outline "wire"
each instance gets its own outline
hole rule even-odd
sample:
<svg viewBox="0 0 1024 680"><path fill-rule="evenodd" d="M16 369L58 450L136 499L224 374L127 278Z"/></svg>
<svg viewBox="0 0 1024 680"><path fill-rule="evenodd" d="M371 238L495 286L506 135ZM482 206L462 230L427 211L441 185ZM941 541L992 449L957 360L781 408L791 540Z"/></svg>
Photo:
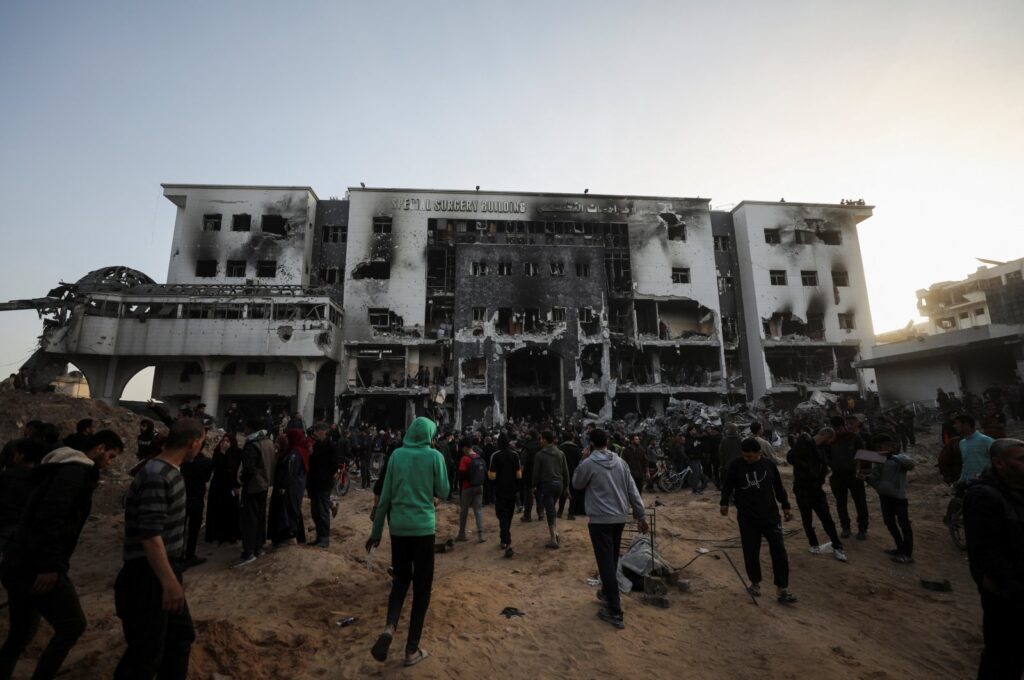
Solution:
<svg viewBox="0 0 1024 680"><path fill-rule="evenodd" d="M685 570L691 564L698 559L707 555L720 552L724 554L730 565L740 581L745 591L751 599L755 606L760 606L758 602L740 573L731 556L725 549L717 548L699 554L684 565L680 570Z"/></svg>

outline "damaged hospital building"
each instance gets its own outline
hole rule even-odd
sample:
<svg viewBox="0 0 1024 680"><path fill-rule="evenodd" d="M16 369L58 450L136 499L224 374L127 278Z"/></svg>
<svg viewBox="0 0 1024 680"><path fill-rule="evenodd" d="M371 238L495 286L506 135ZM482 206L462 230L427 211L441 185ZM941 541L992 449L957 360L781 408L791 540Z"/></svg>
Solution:
<svg viewBox="0 0 1024 680"><path fill-rule="evenodd" d="M166 284L128 267L106 267L20 306L37 308L45 318L42 346L28 367L39 375L70 361L86 375L93 397L116 402L130 379L145 367L155 367L153 397L174 404L201 401L216 415L234 401L246 412L285 408L312 417L400 425L416 414L428 414L454 427L539 415L619 417L627 413L662 413L673 399L694 399L713 404L753 400L763 396L799 401L815 390L839 393L873 390L874 371L856 365L869 358L873 337L857 229L873 210L862 201L827 204L745 201L727 211L713 210L707 198L351 188L345 199L320 200L310 187L164 184L164 194L177 208Z"/></svg>

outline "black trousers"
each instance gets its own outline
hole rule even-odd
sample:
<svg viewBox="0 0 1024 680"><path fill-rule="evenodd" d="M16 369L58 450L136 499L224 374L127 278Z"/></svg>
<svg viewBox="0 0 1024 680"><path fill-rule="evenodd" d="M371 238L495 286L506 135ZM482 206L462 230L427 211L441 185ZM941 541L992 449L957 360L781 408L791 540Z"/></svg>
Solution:
<svg viewBox="0 0 1024 680"><path fill-rule="evenodd" d="M372 454L369 452L364 452L359 455L359 461L361 477L361 488L366 489L371 487L372 479L372 462Z"/></svg>
<svg viewBox="0 0 1024 680"><path fill-rule="evenodd" d="M858 531L866 532L868 528L868 511L864 481L852 476L838 476L834 473L830 478L830 486L835 497L840 523L844 531L849 531L851 527L851 520L847 505L848 497L852 497L855 508Z"/></svg>
<svg viewBox="0 0 1024 680"><path fill-rule="evenodd" d="M784 543L784 538L780 517L764 518L753 518L740 516L738 519L745 569L751 583L760 583L762 579L760 560L760 551L762 538L767 540L771 558L774 584L781 588L787 588L789 581L789 565Z"/></svg>
<svg viewBox="0 0 1024 680"><path fill-rule="evenodd" d="M495 509L497 518L499 523L500 543L506 545L511 545L511 525L516 509L516 501L515 496L506 496L497 495L495 501Z"/></svg>
<svg viewBox="0 0 1024 680"><path fill-rule="evenodd" d="M719 458L717 452L712 452L706 462L706 473L710 480L715 484L716 488L720 489L721 485L720 466Z"/></svg>
<svg viewBox="0 0 1024 680"><path fill-rule="evenodd" d="M879 495L883 521L893 538L900 554L911 557L913 550L913 534L909 517L907 499L901 499Z"/></svg>
<svg viewBox="0 0 1024 680"><path fill-rule="evenodd" d="M330 537L331 509L331 503L330 490L309 490L310 505L310 509L316 532L316 542L319 544L328 544Z"/></svg>
<svg viewBox="0 0 1024 680"><path fill-rule="evenodd" d="M186 545L185 558L190 559L195 557L199 535L203 522L203 516L205 503L203 497L197 498L189 498L186 502Z"/></svg>
<svg viewBox="0 0 1024 680"><path fill-rule="evenodd" d="M564 495L558 499L558 517L562 516L567 502L569 507L569 516L573 517L577 514L583 514L580 509L580 501L578 497L583 493L574 488L570 483L568 497ZM571 481L571 473L570 474Z"/></svg>
<svg viewBox="0 0 1024 680"><path fill-rule="evenodd" d="M412 608L406 646L406 655L412 654L418 650L425 618L429 606L434 572L434 545L435 535L408 537L391 535L393 581L388 604L387 623L392 626L397 626L410 584L413 588Z"/></svg>
<svg viewBox="0 0 1024 680"><path fill-rule="evenodd" d="M811 546L818 546L819 544L813 522L813 515L816 514L832 544L835 549L842 550L843 546L832 518L824 490L820 487L805 488L794 486L793 490L805 533Z"/></svg>
<svg viewBox="0 0 1024 680"><path fill-rule="evenodd" d="M117 614L121 620L127 647L114 673L114 680L147 680L156 677L162 680L183 680L187 679L191 644L196 639L192 621L186 605L180 613L170 614L163 610L162 601L163 589L145 558L124 563L115 583L115 602Z"/></svg>
<svg viewBox="0 0 1024 680"><path fill-rule="evenodd" d="M982 595L984 649L982 650L977 680L1018 680L1024 676L1024 645L1020 645L1024 633L1024 625L1020 616L1021 603L992 595Z"/></svg>
<svg viewBox="0 0 1024 680"><path fill-rule="evenodd" d="M621 539L625 524L596 524L588 522L588 529L608 609L614 614L622 614L621 601L617 578L617 566L620 555Z"/></svg>
<svg viewBox="0 0 1024 680"><path fill-rule="evenodd" d="M59 574L56 585L48 593L34 594L30 592L35 579L3 579L3 585L7 589L10 624L6 640L0 651L0 678L9 679L21 654L37 633L40 615L54 628L54 634L39 657L33 678L54 678L66 657L86 628L86 620L81 608L76 590L65 574Z"/></svg>
<svg viewBox="0 0 1024 680"><path fill-rule="evenodd" d="M252 555L263 550L266 541L267 521L266 503L267 499L267 491L250 494L243 494L240 509L240 528L242 536L243 555Z"/></svg>

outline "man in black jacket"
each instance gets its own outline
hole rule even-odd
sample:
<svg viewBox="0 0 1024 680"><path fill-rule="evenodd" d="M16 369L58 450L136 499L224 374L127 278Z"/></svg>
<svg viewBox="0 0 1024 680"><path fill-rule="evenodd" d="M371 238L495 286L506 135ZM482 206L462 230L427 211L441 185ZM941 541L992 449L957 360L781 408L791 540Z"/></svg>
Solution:
<svg viewBox="0 0 1024 680"><path fill-rule="evenodd" d="M789 502L776 465L763 458L760 445L753 437L741 441L742 457L733 461L723 473L720 509L722 516L727 516L730 499L734 498L746 571L751 583L748 591L755 596L760 596L761 570L759 556L762 537L768 540L778 601L783 604L793 604L798 600L788 591L789 569L778 505L782 506L786 521L792 520Z"/></svg>
<svg viewBox="0 0 1024 680"><path fill-rule="evenodd" d="M40 656L33 678L51 678L55 676L67 655L85 629L86 621L74 586L68 577L69 564L82 530L91 512L93 493L98 483L99 473L124 447L122 440L113 431L103 430L91 436L85 452L66 447L58 448L45 456L33 474L36 487L24 509L18 529L4 560L0 577L8 593L10 623L7 638L0 652L0 678L10 678L19 657L34 636L41 615L54 627L54 634Z"/></svg>
<svg viewBox="0 0 1024 680"><path fill-rule="evenodd" d="M813 439L807 431L799 432L786 457L793 470L793 489L805 533L810 544L810 552L814 554L826 554L831 551L836 559L843 562L848 560L830 512L823 486L828 473L828 467L820 448L826 446L835 438L835 432L830 428L823 428ZM831 541L830 545L820 545L813 525L813 514L816 514Z"/></svg>
<svg viewBox="0 0 1024 680"><path fill-rule="evenodd" d="M201 526L204 513L207 484L212 476L213 468L212 460L201 451L193 459L182 464L180 471L184 479L186 491L186 547L182 566L186 569L206 562L206 558L199 558L196 553Z"/></svg>
<svg viewBox="0 0 1024 680"><path fill-rule="evenodd" d="M984 644L978 676L979 680L1002 678L1021 678L1024 673L1024 647L1020 643L1024 633L1024 625L1020 614L1024 606L1024 440L1003 438L994 442L990 449L992 465L968 488L964 502L965 529L970 569L981 596Z"/></svg>
<svg viewBox="0 0 1024 680"><path fill-rule="evenodd" d="M532 477L534 457L541 447L538 432L530 429L522 444L522 455L523 477L521 481L521 496L523 507L522 521L527 522L531 521L532 510L535 502L537 507L537 519L540 521L544 519L544 511L539 494L535 493L532 487Z"/></svg>
<svg viewBox="0 0 1024 680"><path fill-rule="evenodd" d="M859 435L849 430L843 418L837 416L830 419L836 436L828 446L828 463L831 470L830 484L835 500L842 530L841 534L842 538L849 538L851 534L851 520L848 509L848 498L852 497L855 506L858 531L855 537L859 540L866 540L869 521L865 485L863 480L857 476L855 457L858 450L866 448L864 441Z"/></svg>
<svg viewBox="0 0 1024 680"><path fill-rule="evenodd" d="M317 537L313 547L328 547L330 536L330 526L332 514L331 501L331 491L342 461L338 448L329 437L329 426L321 421L313 427L314 446L310 456L309 469L307 476L307 488L310 499L310 509L316 530Z"/></svg>

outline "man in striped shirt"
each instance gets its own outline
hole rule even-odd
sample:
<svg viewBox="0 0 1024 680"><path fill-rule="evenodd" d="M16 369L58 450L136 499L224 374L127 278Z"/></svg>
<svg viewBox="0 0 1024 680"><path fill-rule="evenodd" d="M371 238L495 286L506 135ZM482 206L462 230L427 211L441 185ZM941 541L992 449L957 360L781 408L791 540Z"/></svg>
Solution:
<svg viewBox="0 0 1024 680"><path fill-rule="evenodd" d="M126 499L125 522L124 564L115 583L116 612L122 621L127 647L115 672L115 679L149 679L159 674L161 678L186 678L191 644L196 637L185 599L181 575L186 509L185 483L179 469L182 464L193 459L204 445L204 429L195 419L182 419L173 423L162 453L148 461L136 474Z"/></svg>

